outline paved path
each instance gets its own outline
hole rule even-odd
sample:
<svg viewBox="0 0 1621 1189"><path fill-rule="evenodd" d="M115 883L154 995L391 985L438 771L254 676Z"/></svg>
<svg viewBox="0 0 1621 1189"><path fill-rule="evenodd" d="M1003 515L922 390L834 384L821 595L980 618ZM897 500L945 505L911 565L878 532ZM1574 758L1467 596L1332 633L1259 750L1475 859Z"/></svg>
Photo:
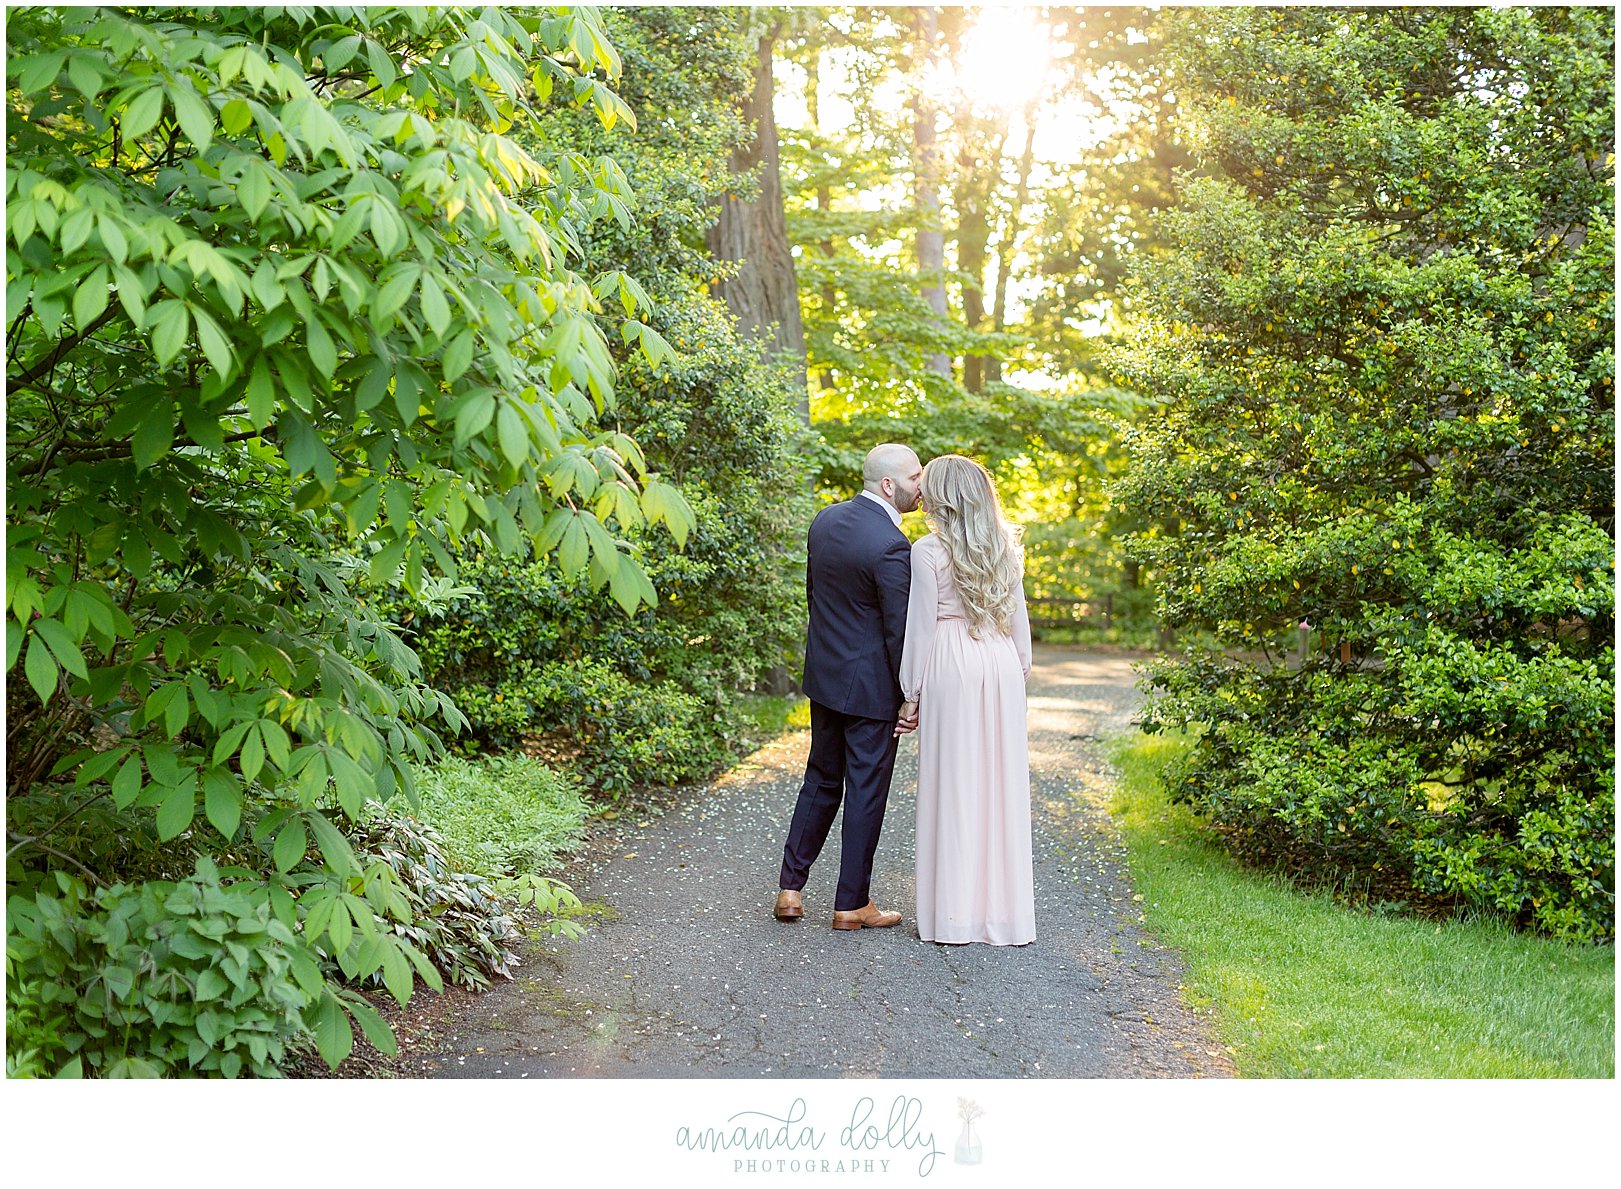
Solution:
<svg viewBox="0 0 1621 1189"><path fill-rule="evenodd" d="M1231 1067L1205 1023L1180 1004L1176 957L1142 932L1119 845L1101 803L1111 780L1097 740L1127 728L1137 701L1130 658L1039 647L1029 689L1037 938L1028 948L944 947L918 940L912 921L916 739L903 740L875 870L874 899L906 915L895 929L836 932L828 927L837 868L838 822L805 890L806 919L785 925L770 916L783 841L800 782L808 733L786 735L713 787L623 808L566 876L584 900L604 908L580 941L549 943L526 960L518 978L470 1001L414 1063L421 1074L446 1077L1226 1077Z"/></svg>

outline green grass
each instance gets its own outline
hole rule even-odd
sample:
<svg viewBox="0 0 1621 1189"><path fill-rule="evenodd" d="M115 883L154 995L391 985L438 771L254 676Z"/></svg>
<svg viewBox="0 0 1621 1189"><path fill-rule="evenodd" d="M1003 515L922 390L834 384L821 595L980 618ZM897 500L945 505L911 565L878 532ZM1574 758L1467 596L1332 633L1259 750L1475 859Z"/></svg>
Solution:
<svg viewBox="0 0 1621 1189"><path fill-rule="evenodd" d="M1189 809L1168 802L1159 774L1186 742L1177 737L1138 735L1115 741L1110 754L1122 777L1112 810L1123 832L1148 929L1184 957L1186 998L1192 1006L1211 1013L1242 1077L1609 1078L1614 1076L1614 948L1579 946L1515 932L1490 920L1431 921L1361 912L1239 866Z"/></svg>
<svg viewBox="0 0 1621 1189"><path fill-rule="evenodd" d="M521 753L467 760L450 756L433 766L416 769L421 818L440 833L446 858L457 870L495 877L526 874L551 875L560 867L560 856L580 844L589 810L577 780Z"/></svg>
<svg viewBox="0 0 1621 1189"><path fill-rule="evenodd" d="M809 701L801 696L791 695L739 694L735 703L738 713L747 724L748 742L756 746L774 739L784 731L795 729L809 729Z"/></svg>

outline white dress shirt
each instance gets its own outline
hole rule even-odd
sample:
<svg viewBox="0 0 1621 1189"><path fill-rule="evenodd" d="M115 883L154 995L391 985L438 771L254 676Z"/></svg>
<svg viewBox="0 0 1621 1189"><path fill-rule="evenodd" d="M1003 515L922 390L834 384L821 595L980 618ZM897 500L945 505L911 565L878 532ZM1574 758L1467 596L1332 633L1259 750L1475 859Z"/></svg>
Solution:
<svg viewBox="0 0 1621 1189"><path fill-rule="evenodd" d="M900 528L902 521L901 514L889 503L879 496L864 489L860 494L878 504L884 509L896 527Z"/></svg>

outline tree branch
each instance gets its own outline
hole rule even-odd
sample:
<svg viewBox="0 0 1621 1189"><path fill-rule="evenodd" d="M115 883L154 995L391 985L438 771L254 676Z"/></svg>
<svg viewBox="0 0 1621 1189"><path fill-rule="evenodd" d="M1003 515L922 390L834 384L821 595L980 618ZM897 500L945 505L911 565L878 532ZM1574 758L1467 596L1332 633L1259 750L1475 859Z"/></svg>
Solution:
<svg viewBox="0 0 1621 1189"><path fill-rule="evenodd" d="M85 329L60 340L47 355L19 376L11 380L12 384L36 384L53 371L61 359L102 327L122 313L122 304L109 303L108 307Z"/></svg>

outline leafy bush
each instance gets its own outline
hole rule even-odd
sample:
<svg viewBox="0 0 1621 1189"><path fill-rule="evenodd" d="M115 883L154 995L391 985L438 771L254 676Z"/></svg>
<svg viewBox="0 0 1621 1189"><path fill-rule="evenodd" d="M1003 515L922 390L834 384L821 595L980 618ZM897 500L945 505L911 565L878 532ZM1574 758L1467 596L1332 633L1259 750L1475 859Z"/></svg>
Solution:
<svg viewBox="0 0 1621 1189"><path fill-rule="evenodd" d="M399 589L385 609L422 657L426 681L448 693L473 726L467 745L510 748L528 734L544 735L592 788L617 794L636 784L693 780L709 773L751 738L745 719L731 708L738 691L785 687L803 632L802 542L812 512L803 464L805 430L795 416L803 391L787 368L767 365L760 344L740 339L730 313L706 291L715 267L703 244L716 199L732 179L712 166L752 133L737 116L735 94L752 76L756 35L742 10L641 8L608 10L603 19L624 56L623 96L642 120L627 171L642 217L635 222L603 221L579 229L588 258L600 267L629 270L645 283L657 309L647 321L675 352L657 360L624 338L610 344L618 374L616 422L635 439L650 469L678 482L695 519L680 551L665 535L620 522L618 536L658 591L658 602L628 614L589 581L473 548L458 553L459 581L472 589L441 610ZM554 104L538 127L539 143L568 143L584 154L613 151L614 143L600 122ZM600 493L579 488L580 499L612 502L611 484Z"/></svg>
<svg viewBox="0 0 1621 1189"><path fill-rule="evenodd" d="M244 867L233 888L352 980L377 974L400 999L436 968L382 921L409 921L411 909L387 863L358 864L337 823L398 792L463 722L389 624L363 605L368 586L423 591L467 542L547 559L632 610L657 597L615 530L659 525L684 539L691 511L612 421L614 370L607 333L657 358L669 351L640 321L650 304L634 279L582 257L579 238L594 219L629 219L624 172L606 151L580 157L567 139L534 143L544 108L578 103L609 126L629 115L608 86L620 64L593 10L219 8L163 11L32 6L7 18L7 395L7 798L60 776L89 813L109 805L143 831L80 859L73 821L44 821L13 864L34 888L58 870L173 872L178 853L202 851ZM354 1040L348 1018L375 1025L362 1001L317 979L305 1021L326 1060L341 1060ZM116 899L86 902L86 929L179 928ZM17 1017L47 1035L53 1015Z"/></svg>
<svg viewBox="0 0 1621 1189"><path fill-rule="evenodd" d="M1144 327L1116 358L1123 377L1158 403L1129 439L1134 462L1119 495L1144 526L1133 549L1154 572L1163 617L1177 633L1209 633L1210 650L1152 668L1148 682L1162 692L1150 722L1206 727L1176 787L1246 850L1266 850L1321 875L1394 876L1410 894L1487 909L1564 938L1599 941L1614 936L1614 11L1596 8L1301 8L1181 9L1169 47L1191 146L1208 174L1190 181L1164 223L1168 250L1142 262ZM1298 662L1275 649L1309 623L1307 654Z"/></svg>
<svg viewBox="0 0 1621 1189"><path fill-rule="evenodd" d="M116 884L88 896L81 881L57 874L59 897L45 892L8 901L7 974L8 1072L59 1076L154 1077L177 1074L275 1076L289 1044L309 1036L307 1014L321 997L324 981L310 954L285 924L274 916L268 897L221 883L219 870L201 858L192 877L178 883Z"/></svg>
<svg viewBox="0 0 1621 1189"><path fill-rule="evenodd" d="M717 691L706 700L670 682L640 684L600 660L539 665L521 660L494 678L491 686L466 688L457 692L473 722L482 726L488 738L510 744L529 731L543 732L558 762L565 763L589 787L616 797L636 786L672 784L708 776L732 755L727 743L738 734L729 716L729 701Z"/></svg>
<svg viewBox="0 0 1621 1189"><path fill-rule="evenodd" d="M487 987L494 976L511 977L523 934L514 912L525 901L544 912L557 912L580 904L564 885L541 881L538 901L532 884L524 885L530 895L520 900L518 883L457 870L446 859L439 835L432 827L411 816L388 812L374 805L374 814L354 838L363 855L383 860L400 881L409 911L406 919L391 922L394 933L418 949L453 982L473 988ZM549 931L578 937L581 929L570 921L549 922Z"/></svg>
<svg viewBox="0 0 1621 1189"><path fill-rule="evenodd" d="M493 877L528 874L545 875L556 866L558 855L575 847L583 837L583 825L588 809L575 780L521 753L471 760L449 757L434 766L417 769L418 816L439 835L441 852L457 870Z"/></svg>

